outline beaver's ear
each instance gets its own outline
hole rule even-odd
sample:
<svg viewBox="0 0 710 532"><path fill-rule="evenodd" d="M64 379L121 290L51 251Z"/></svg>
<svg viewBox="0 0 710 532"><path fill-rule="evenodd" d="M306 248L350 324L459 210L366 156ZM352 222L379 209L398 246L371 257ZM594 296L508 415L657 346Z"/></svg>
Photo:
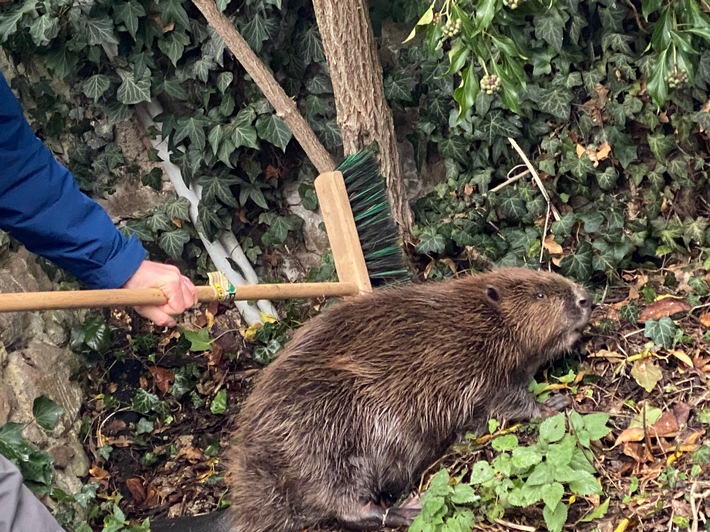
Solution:
<svg viewBox="0 0 710 532"><path fill-rule="evenodd" d="M500 301L501 297L500 293L497 287L493 285L487 285L485 289L485 295L491 302L496 303Z"/></svg>

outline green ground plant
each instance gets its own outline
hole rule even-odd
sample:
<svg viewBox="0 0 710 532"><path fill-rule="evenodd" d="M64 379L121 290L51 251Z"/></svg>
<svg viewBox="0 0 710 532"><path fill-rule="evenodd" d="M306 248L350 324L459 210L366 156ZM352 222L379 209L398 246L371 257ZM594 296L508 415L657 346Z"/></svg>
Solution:
<svg viewBox="0 0 710 532"><path fill-rule="evenodd" d="M490 444L496 456L489 460L481 460L473 464L470 469L452 479L446 469L442 469L432 477L427 490L422 497L422 511L410 528L410 532L463 532L471 530L476 522L484 518L493 523L512 507L531 507L540 501L544 503L543 516L546 527L552 532L560 532L568 520L568 506L572 498L579 500L587 496L603 494L594 465L593 444L608 435L611 430L606 426L610 415L603 413L581 415L573 411L567 420L562 412L545 420L537 427L537 440L529 445L521 445L516 435L511 433L494 437ZM608 501L589 512L583 521L603 516Z"/></svg>

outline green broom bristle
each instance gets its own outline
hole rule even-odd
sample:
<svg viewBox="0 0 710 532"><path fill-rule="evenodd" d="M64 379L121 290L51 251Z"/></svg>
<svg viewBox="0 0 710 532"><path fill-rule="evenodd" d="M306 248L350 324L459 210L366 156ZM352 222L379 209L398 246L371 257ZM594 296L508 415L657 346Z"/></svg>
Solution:
<svg viewBox="0 0 710 532"><path fill-rule="evenodd" d="M343 175L370 279L375 284L409 281L410 275L398 231L392 218L384 177L380 173L373 151L365 150L346 158L338 168Z"/></svg>

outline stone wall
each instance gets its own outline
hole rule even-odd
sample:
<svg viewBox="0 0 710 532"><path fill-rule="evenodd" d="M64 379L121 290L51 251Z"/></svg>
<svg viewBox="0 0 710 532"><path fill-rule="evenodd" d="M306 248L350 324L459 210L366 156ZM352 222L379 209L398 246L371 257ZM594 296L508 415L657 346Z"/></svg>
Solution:
<svg viewBox="0 0 710 532"><path fill-rule="evenodd" d="M78 320L76 313L57 311L0 313L0 426L9 421L25 425L23 436L39 448L48 451L54 458L56 486L70 493L76 493L80 490L89 465L79 437L80 413L83 398L82 389L79 383L71 379L79 364L77 357L68 347L70 327ZM6 247L0 254L0 293L20 293L51 289L51 283L32 255L23 249L17 252L9 252ZM43 395L51 399L63 407L65 411L55 429L49 434L33 422L32 408L35 398Z"/></svg>

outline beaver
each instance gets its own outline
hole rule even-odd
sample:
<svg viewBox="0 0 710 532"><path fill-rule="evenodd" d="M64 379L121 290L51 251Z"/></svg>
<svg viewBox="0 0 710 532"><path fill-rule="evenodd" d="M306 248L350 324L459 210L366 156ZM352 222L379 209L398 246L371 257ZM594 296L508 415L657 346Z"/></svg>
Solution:
<svg viewBox="0 0 710 532"><path fill-rule="evenodd" d="M240 412L227 463L231 480L231 508L199 526L175 523L173 530L257 532L291 532L332 520L352 529L372 529L410 525L419 510L415 502L394 506L393 502L416 486L422 472L464 432L481 430L489 419L524 420L541 415L543 409L526 389L538 368L572 348L590 318L591 304L588 291L557 274L521 268L502 268L486 273L443 282L385 288L335 305L301 327L275 361L262 371Z"/></svg>

